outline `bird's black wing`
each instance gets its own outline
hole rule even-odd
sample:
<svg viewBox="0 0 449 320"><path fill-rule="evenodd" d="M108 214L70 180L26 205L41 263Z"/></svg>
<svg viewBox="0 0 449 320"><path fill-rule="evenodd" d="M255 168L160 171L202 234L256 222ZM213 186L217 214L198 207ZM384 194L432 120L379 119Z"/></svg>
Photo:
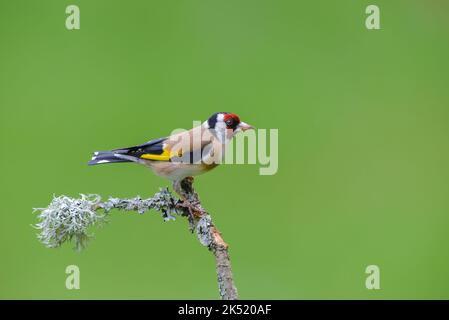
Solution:
<svg viewBox="0 0 449 320"><path fill-rule="evenodd" d="M91 160L88 164L91 165L107 163L126 162L138 162L142 159L154 160L163 161L169 161L170 156L168 150L164 150L164 141L166 141L166 138L161 138L152 140L140 145L124 148L115 149L110 151L99 151L95 152Z"/></svg>

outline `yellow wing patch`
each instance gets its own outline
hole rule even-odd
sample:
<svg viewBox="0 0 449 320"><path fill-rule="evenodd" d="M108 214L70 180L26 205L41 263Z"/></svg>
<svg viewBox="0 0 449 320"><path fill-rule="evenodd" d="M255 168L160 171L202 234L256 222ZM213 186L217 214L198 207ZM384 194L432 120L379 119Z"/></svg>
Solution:
<svg viewBox="0 0 449 320"><path fill-rule="evenodd" d="M172 150L171 151L169 146L164 145L163 148L163 152L160 154L153 154L149 153L143 154L139 158L150 160L163 161L168 161L173 157L182 157L183 153L182 149Z"/></svg>
<svg viewBox="0 0 449 320"><path fill-rule="evenodd" d="M169 150L165 149L161 154L144 154L140 156L140 158L150 160L165 161L169 161L171 156L171 154Z"/></svg>

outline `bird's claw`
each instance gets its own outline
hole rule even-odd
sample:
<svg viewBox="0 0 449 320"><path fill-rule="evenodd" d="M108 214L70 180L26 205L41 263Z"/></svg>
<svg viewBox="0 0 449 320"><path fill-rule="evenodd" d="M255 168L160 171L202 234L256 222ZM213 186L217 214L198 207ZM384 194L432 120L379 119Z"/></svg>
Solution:
<svg viewBox="0 0 449 320"><path fill-rule="evenodd" d="M194 204L187 200L184 200L176 205L178 206L176 207L186 209L189 211L189 215L193 218L197 218L196 219L203 217L202 216L207 213L202 208L195 204Z"/></svg>

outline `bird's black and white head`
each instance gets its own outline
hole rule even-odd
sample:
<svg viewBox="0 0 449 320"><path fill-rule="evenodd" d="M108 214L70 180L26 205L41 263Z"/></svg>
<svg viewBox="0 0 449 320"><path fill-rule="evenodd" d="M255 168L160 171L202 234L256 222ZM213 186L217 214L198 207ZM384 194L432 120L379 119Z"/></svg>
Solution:
<svg viewBox="0 0 449 320"><path fill-rule="evenodd" d="M233 136L239 132L243 132L253 128L252 126L240 120L239 116L233 113L225 112L219 112L212 115L204 124L204 126L214 132L217 137L222 138L226 141L230 140Z"/></svg>

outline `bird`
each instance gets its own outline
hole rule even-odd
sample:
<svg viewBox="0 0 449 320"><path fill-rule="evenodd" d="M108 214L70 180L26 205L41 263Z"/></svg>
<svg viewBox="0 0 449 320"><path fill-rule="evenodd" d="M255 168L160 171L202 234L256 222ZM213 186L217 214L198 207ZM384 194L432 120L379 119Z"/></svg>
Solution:
<svg viewBox="0 0 449 320"><path fill-rule="evenodd" d="M254 127L240 120L240 117L236 114L228 112L216 112L200 125L189 130L178 133L165 137L151 140L142 144L130 147L120 148L108 151L96 151L87 165L93 165L131 162L141 164L149 168L157 175L173 182L179 181L187 177L199 175L209 171L217 167L223 161L227 145L237 133L253 129Z"/></svg>

